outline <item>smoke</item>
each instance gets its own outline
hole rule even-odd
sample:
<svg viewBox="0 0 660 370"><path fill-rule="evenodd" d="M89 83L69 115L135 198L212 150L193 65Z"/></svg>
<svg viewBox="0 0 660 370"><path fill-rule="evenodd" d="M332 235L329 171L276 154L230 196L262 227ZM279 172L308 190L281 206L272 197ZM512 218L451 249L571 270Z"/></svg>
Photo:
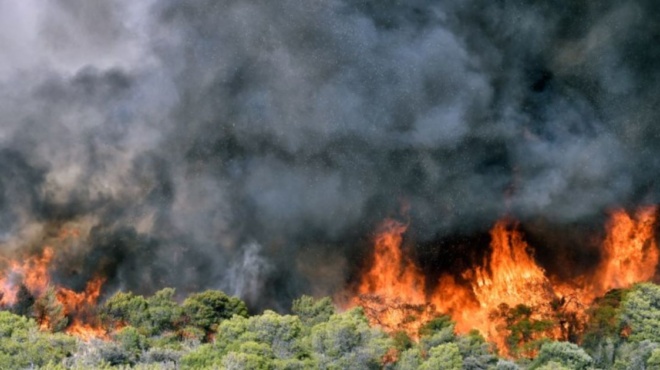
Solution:
<svg viewBox="0 0 660 370"><path fill-rule="evenodd" d="M82 281L101 271L109 277L108 287L147 292L171 285L183 292L217 287L242 295L255 308L276 307L303 293L329 294L342 286L364 240L377 222L407 204L414 234L421 242L458 233L481 232L506 213L531 222L540 218L559 225L591 220L610 208L659 201L656 175L660 169L659 118L660 88L659 6L651 1L561 3L454 1L216 1L212 0L90 3L82 0L0 2L0 71L0 236L6 253L37 244L54 225L81 224L87 232L71 248L80 266L61 271L61 280Z"/></svg>

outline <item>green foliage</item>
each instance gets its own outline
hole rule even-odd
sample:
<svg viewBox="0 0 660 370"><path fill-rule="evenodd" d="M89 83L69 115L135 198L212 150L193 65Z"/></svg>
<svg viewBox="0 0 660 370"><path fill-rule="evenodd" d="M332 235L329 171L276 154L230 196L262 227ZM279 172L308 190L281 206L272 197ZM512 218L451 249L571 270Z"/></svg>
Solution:
<svg viewBox="0 0 660 370"><path fill-rule="evenodd" d="M547 333L554 327L554 323L550 320L537 320L532 318L533 312L533 308L522 304L517 305L512 308L505 304L501 304L496 312L490 316L494 319L500 318L505 324L500 328L509 332L506 338L506 343L510 353L517 357L521 357L525 356L530 357L547 341Z"/></svg>
<svg viewBox="0 0 660 370"><path fill-rule="evenodd" d="M572 368L565 366L561 363L556 361L550 361L535 369L540 370L573 370Z"/></svg>
<svg viewBox="0 0 660 370"><path fill-rule="evenodd" d="M444 330L450 328L453 332L455 324L448 315L440 315L431 320L422 326L419 330L419 334L421 337L426 336L430 336L436 333Z"/></svg>
<svg viewBox="0 0 660 370"><path fill-rule="evenodd" d="M377 369L381 367L381 361L391 344L391 340L382 331L370 327L361 308L356 308L340 314L332 315L327 322L321 323L312 328L311 337L311 344L314 357L319 369L344 369L348 368L363 369Z"/></svg>
<svg viewBox="0 0 660 370"><path fill-rule="evenodd" d="M455 334L455 325L448 316L440 316L424 325L419 331L420 337L416 344L404 331L387 334L377 327L371 327L361 308L337 313L329 298L319 299L303 296L293 302L293 315L281 315L272 311L248 317L244 302L218 291L208 291L191 295L181 304L176 303L174 289L164 289L147 298L130 293L118 293L108 299L99 310L99 316L110 329L112 341L80 342L68 335L39 331L35 320L0 311L0 369L42 368L51 370L114 369L269 369L380 369L397 370L418 369L515 370L660 369L660 287L652 284L640 284L629 290L613 290L587 308L588 319L583 336L584 349L569 342L552 342L546 339L551 330L560 330L554 322L536 319L532 308L524 305L510 307L502 304L492 316L508 334L507 339L512 355L520 356L516 363L498 358L495 349L476 330L466 334ZM23 293L21 310L28 316L48 319L54 332L66 326L66 317L53 289L49 289L34 301L27 291Z"/></svg>
<svg viewBox="0 0 660 370"><path fill-rule="evenodd" d="M139 357L142 352L148 349L147 338L139 332L135 327L127 326L118 331L114 336L117 343L124 352L128 354L129 362L132 363L136 363Z"/></svg>
<svg viewBox="0 0 660 370"><path fill-rule="evenodd" d="M4 311L0 311L0 369L20 369L35 366L43 366L49 363L55 364L60 362L75 351L75 339L62 334L55 334L43 333L38 330L37 324L33 320Z"/></svg>
<svg viewBox="0 0 660 370"><path fill-rule="evenodd" d="M195 368L200 366L230 368L266 368L274 366L278 368L305 368L310 361L310 351L304 341L304 333L301 322L298 317L287 315L283 316L267 310L264 314L247 318L240 316L235 316L230 319L222 321L218 328L214 344L201 346L196 350L184 356L181 361L184 366Z"/></svg>
<svg viewBox="0 0 660 370"><path fill-rule="evenodd" d="M427 360L418 368L421 370L433 370L437 369L456 370L461 370L463 366L463 361L458 346L454 343L445 343L430 349Z"/></svg>
<svg viewBox="0 0 660 370"><path fill-rule="evenodd" d="M660 348L660 344L646 340L639 342L625 342L617 349L614 364L611 368L618 370L638 369L640 370L651 369L656 370L652 367L647 367L648 362L651 358L653 353Z"/></svg>
<svg viewBox="0 0 660 370"><path fill-rule="evenodd" d="M219 367L225 354L219 351L210 344L203 344L187 354L181 357L180 364L182 369L204 369L216 367Z"/></svg>
<svg viewBox="0 0 660 370"><path fill-rule="evenodd" d="M272 350L273 358L284 359L294 358L301 359L309 357L309 351L303 347L300 341L302 337L302 323L298 317L288 315L282 316L272 311L267 311L261 315L248 318L247 330L255 336L258 342L267 344Z"/></svg>
<svg viewBox="0 0 660 370"><path fill-rule="evenodd" d="M34 312L36 317L39 321L48 320L52 332L59 332L65 329L68 323L68 319L64 313L64 309L61 303L57 299L55 290L53 287L49 286L45 292L34 302Z"/></svg>
<svg viewBox="0 0 660 370"><path fill-rule="evenodd" d="M614 362L616 349L622 339L620 335L622 330L621 316L622 308L622 302L628 292L627 290L617 290L610 291L604 296L597 299L586 311L588 318L581 344L594 360L594 366L601 368L611 368Z"/></svg>
<svg viewBox="0 0 660 370"><path fill-rule="evenodd" d="M318 300L310 296L304 295L292 302L292 313L300 318L301 321L305 326L310 328L317 324L327 321L335 312L335 308L330 298L326 297Z"/></svg>
<svg viewBox="0 0 660 370"><path fill-rule="evenodd" d="M474 330L466 335L458 336L456 342L463 358L463 370L470 370L487 369L493 367L497 362L497 357L493 354L494 348L486 342L482 335L478 331Z"/></svg>
<svg viewBox="0 0 660 370"><path fill-rule="evenodd" d="M588 318L587 325L584 332L583 339L583 346L588 347L595 345L604 338L609 338L618 337L621 327L620 319L621 307L621 303L628 291L618 289L610 291L604 296L596 300L592 306L587 311Z"/></svg>
<svg viewBox="0 0 660 370"><path fill-rule="evenodd" d="M511 361L500 359L495 366L495 370L520 370L520 368L518 365Z"/></svg>
<svg viewBox="0 0 660 370"><path fill-rule="evenodd" d="M149 323L148 310L148 305L147 301L143 296L135 295L129 292L128 293L118 292L106 301L100 310L100 317L107 327L121 327L128 325L138 328L148 327Z"/></svg>
<svg viewBox="0 0 660 370"><path fill-rule="evenodd" d="M247 317L247 308L244 302L235 297L230 297L221 291L211 290L190 295L183 303L183 310L189 324L204 329L208 335L213 332L221 321L228 319L235 315Z"/></svg>
<svg viewBox="0 0 660 370"><path fill-rule="evenodd" d="M630 332L628 339L631 341L638 342L646 340L660 342L660 286L649 283L637 284L626 296L622 304L621 322L624 328L629 328Z"/></svg>
<svg viewBox="0 0 660 370"><path fill-rule="evenodd" d="M530 367L530 369L538 369L552 362L555 362L569 369L576 370L586 370L592 367L593 363L593 360L583 349L572 343L566 342L550 342L543 345L540 350L538 355Z"/></svg>
<svg viewBox="0 0 660 370"><path fill-rule="evenodd" d="M183 316L183 308L179 306L175 300L174 301L175 290L171 288L166 288L157 292L152 296L147 299L148 312L150 331L152 335L162 333L166 331L171 331L176 330Z"/></svg>
<svg viewBox="0 0 660 370"><path fill-rule="evenodd" d="M403 331L398 331L392 335L393 342L394 348L400 351L404 351L413 347L414 343L413 341L407 333Z"/></svg>
<svg viewBox="0 0 660 370"><path fill-rule="evenodd" d="M452 342L456 339L455 330L455 323L443 316L430 322L419 331L424 334L423 335L420 340L419 346L423 352L427 352L434 347L446 343Z"/></svg>
<svg viewBox="0 0 660 370"><path fill-rule="evenodd" d="M419 349L415 348L411 348L402 352L400 352L398 360L395 366L395 370L406 370L417 369L423 360Z"/></svg>
<svg viewBox="0 0 660 370"><path fill-rule="evenodd" d="M646 364L648 369L660 369L660 348L655 348L657 349L652 350L651 355L647 361Z"/></svg>

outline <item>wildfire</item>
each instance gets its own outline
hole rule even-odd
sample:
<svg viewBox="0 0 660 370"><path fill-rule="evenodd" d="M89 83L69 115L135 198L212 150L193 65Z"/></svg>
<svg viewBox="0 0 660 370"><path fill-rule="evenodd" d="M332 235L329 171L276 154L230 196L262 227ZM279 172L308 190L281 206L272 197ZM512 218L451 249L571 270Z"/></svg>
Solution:
<svg viewBox="0 0 660 370"><path fill-rule="evenodd" d="M15 260L7 260L1 261L6 264L5 273L0 278L0 305L4 306L16 304L17 296L21 284L29 291L39 294L43 292L49 281L49 278L47 269L53 257L53 249L50 247L45 247L41 255L36 257L31 257L21 263Z"/></svg>
<svg viewBox="0 0 660 370"><path fill-rule="evenodd" d="M656 221L656 207L646 207L637 211L635 217L631 217L628 213L621 211L614 212L607 227L608 232L602 246L603 260L591 282L595 295L601 295L612 289L628 287L637 282L648 281L654 276L659 257L657 244L655 240L654 229Z"/></svg>
<svg viewBox="0 0 660 370"><path fill-rule="evenodd" d="M21 262L11 259L2 260L4 266L0 271L0 307L11 308L21 303L21 291L35 301L34 313L41 330L52 330L61 323L65 323L64 331L83 339L104 338L108 335L100 326L93 325L92 312L100 294L101 288L105 280L101 278L95 278L88 282L84 292L76 292L65 287L51 287L51 282L49 270L54 254L53 248L45 247L40 255L30 256Z"/></svg>
<svg viewBox="0 0 660 370"><path fill-rule="evenodd" d="M555 298L554 291L543 269L537 265L533 257L531 247L524 241L522 233L516 229L515 225L505 220L501 220L496 223L490 232L491 238L491 252L482 265L467 271L463 274L471 284L474 295L479 303L479 308L471 315L481 320L462 324L459 329L470 324L482 332L486 337L495 342L500 350L506 353L505 336L500 323L492 318L491 313L497 310L500 305L504 304L511 307L523 304L537 309L534 317L540 320L545 313L545 306Z"/></svg>
<svg viewBox="0 0 660 370"><path fill-rule="evenodd" d="M614 211L606 227L606 236L601 244L601 261L596 270L569 282L562 282L548 275L535 261L533 248L525 241L523 233L517 229L516 223L506 219L496 222L490 232L490 251L480 264L464 271L460 276L460 283L454 276L443 275L432 291L428 291L424 274L402 250L403 235L408 226L389 219L380 227L374 242L372 263L361 277L348 306L361 305L371 322L391 332L404 330L413 338L417 338L420 326L439 313L451 315L460 334L476 328L505 355L510 354L506 345L519 339L507 338L508 312L517 307L527 308L525 319L541 323L556 322L556 327L544 327L529 338L521 338L520 341L539 339L534 336L566 340L572 339L584 318L584 309L597 297L614 288L626 288L637 282L647 281L654 276L659 257L654 231L657 207L644 207L633 216L622 210Z"/></svg>
<svg viewBox="0 0 660 370"><path fill-rule="evenodd" d="M408 226L394 220L386 220L380 227L374 242L374 258L371 267L362 277L361 282L357 289L357 294L352 300L350 306L361 305L365 310L372 323L379 325L392 332L397 331L405 331L410 333L414 336L419 328L420 323L427 321L433 317L433 309L428 303L425 292L425 280L423 275L418 269L403 253L401 249L403 236Z"/></svg>

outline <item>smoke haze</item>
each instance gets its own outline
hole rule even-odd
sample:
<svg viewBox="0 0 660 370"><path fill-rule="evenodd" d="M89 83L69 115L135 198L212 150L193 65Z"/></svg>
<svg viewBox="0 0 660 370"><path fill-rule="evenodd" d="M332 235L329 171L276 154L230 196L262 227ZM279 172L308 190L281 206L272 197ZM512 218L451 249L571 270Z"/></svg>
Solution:
<svg viewBox="0 0 660 370"><path fill-rule="evenodd" d="M655 1L577 1L540 4L532 1L300 1L169 0L94 2L75 0L0 2L0 243L6 254L51 243L66 251L58 278L80 285L100 271L108 277L108 288L149 292L171 285L184 292L213 287L243 296L253 308L280 307L302 293L330 294L345 285L362 243L379 221L406 206L416 238L422 242L461 233L482 232L503 214L560 225L600 218L608 208L659 202L660 144L660 10ZM62 241L54 231L63 225L81 230L81 241Z"/></svg>

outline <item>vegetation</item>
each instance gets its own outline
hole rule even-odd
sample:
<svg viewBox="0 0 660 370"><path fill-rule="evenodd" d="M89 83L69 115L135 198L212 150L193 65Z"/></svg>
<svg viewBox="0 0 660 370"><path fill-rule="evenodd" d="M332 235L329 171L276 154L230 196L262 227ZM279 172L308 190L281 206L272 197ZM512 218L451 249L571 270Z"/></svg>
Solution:
<svg viewBox="0 0 660 370"><path fill-rule="evenodd" d="M531 308L521 305L514 307L502 306L491 315L505 323L508 336L507 351L514 359L498 357L497 350L476 331L458 335L450 318L442 315L420 328L417 341L402 332L387 334L378 328L370 326L361 308L337 312L330 299L304 296L293 302L290 316L270 311L250 316L243 301L218 291L207 291L190 295L179 304L172 289L164 289L148 297L120 292L109 298L98 308L97 319L108 332L108 338L86 341L61 333L69 321L51 292L36 300L25 299L19 308L0 312L0 369L263 369L389 369L393 370L422 369L474 370L557 369L585 370L594 369L660 369L660 286L645 282L627 290L615 290L600 298L587 310L588 320L576 343L550 341L545 334L554 329L551 322L533 320ZM40 330L36 320L49 319L51 331Z"/></svg>

